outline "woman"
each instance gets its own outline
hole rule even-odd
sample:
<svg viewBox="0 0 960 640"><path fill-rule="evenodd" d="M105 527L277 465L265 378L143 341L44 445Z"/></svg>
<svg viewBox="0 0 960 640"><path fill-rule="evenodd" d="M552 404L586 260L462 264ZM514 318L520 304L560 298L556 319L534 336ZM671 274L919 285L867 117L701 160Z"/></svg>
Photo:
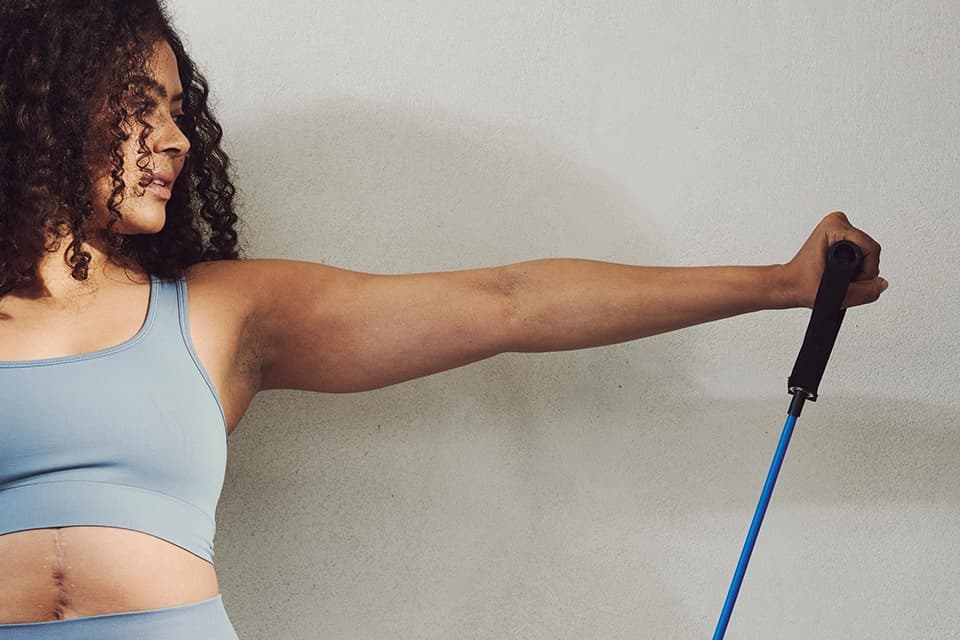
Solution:
<svg viewBox="0 0 960 640"><path fill-rule="evenodd" d="M237 426L254 395L265 388L347 392L380 388L503 353L569 350L617 343L762 309L812 307L828 245L840 239L854 240L865 251L864 271L851 286L844 306L875 302L887 284L879 275L880 246L837 211L825 217L791 261L771 266L660 268L566 259L539 260L485 269L391 276L354 272L304 261L239 258L228 159L219 145L221 129L207 106L207 88L157 0L14 0L0 5L0 394L0 639L237 638L223 607L213 563L213 517L223 480L227 435Z"/></svg>

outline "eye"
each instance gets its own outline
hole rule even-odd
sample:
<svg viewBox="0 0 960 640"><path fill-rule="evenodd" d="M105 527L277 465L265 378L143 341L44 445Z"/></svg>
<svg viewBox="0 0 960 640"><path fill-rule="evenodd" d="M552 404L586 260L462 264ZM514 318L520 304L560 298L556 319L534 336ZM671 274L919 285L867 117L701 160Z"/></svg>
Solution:
<svg viewBox="0 0 960 640"><path fill-rule="evenodd" d="M173 116L173 118L174 122L179 126L181 125L183 120L186 116L186 114L181 114Z"/></svg>

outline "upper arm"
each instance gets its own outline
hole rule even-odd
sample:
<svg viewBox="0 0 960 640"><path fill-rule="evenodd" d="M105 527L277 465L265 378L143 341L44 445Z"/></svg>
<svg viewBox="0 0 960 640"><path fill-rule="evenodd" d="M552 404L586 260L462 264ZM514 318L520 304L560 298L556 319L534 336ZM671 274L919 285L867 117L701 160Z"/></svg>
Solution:
<svg viewBox="0 0 960 640"><path fill-rule="evenodd" d="M348 270L306 261L275 259L246 260L250 276L247 284L255 301L251 332L262 348L260 389L295 389L326 392L351 392L375 389L474 362L502 352L507 342L511 310L509 288L504 284L505 272L501 267L471 270L397 275L380 275Z"/></svg>

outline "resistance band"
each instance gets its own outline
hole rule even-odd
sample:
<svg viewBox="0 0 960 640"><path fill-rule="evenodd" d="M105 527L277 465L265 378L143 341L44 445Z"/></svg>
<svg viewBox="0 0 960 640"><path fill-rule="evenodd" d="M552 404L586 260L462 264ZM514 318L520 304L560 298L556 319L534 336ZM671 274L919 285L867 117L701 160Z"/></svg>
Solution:
<svg viewBox="0 0 960 640"><path fill-rule="evenodd" d="M765 513L796 422L807 399L814 403L818 396L818 388L846 311L841 307L850 283L862 268L862 253L859 247L850 241L842 240L829 247L825 266L804 340L788 382L788 393L793 395L788 411L786 422L770 468L713 637L714 640L723 639Z"/></svg>

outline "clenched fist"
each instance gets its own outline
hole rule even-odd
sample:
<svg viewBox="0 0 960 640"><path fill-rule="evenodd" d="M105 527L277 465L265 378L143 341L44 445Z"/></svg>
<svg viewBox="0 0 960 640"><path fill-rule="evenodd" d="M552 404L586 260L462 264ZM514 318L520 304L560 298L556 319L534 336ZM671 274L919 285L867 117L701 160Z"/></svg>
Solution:
<svg viewBox="0 0 960 640"><path fill-rule="evenodd" d="M821 278L825 267L828 248L837 241L848 240L858 245L862 252L862 270L850 284L842 308L876 302L889 283L879 275L879 267L881 247L873 238L853 226L843 212L833 212L825 217L816 227L794 258L787 263L779 266L779 280L783 296L782 307L813 307Z"/></svg>

